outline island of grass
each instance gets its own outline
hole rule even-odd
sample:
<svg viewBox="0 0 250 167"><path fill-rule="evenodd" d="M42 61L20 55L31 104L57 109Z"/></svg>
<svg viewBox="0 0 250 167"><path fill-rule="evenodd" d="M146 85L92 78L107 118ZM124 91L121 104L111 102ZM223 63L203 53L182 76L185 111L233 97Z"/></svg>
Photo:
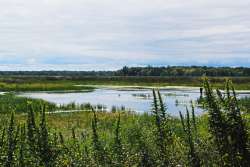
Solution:
<svg viewBox="0 0 250 167"><path fill-rule="evenodd" d="M75 86L74 82L69 82L59 81L55 82L47 81L39 82L41 81L34 81L30 82L0 82L0 91L5 92L13 91L17 92L34 91L45 91L64 92L76 92L74 91L81 92L81 91L84 92L93 91L94 88L90 86L85 86L83 85L79 86Z"/></svg>
<svg viewBox="0 0 250 167"><path fill-rule="evenodd" d="M13 93L5 93L0 95L0 114L5 113L10 113L14 111L17 113L23 113L27 111L27 107L30 105L33 111L41 111L42 108L46 108L46 110L48 113L52 113L60 111L90 111L92 106L88 103L82 104L77 104L73 102L72 102L68 104L64 104L58 105L54 103L46 101L42 99L38 99L23 97Z"/></svg>

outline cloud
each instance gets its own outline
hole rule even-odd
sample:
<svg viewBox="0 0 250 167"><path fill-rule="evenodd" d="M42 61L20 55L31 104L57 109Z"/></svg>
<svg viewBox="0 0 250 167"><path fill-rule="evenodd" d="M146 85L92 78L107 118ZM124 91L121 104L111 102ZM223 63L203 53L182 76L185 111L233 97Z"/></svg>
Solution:
<svg viewBox="0 0 250 167"><path fill-rule="evenodd" d="M104 0L100 1L96 0L42 0L38 1L26 0L22 1L16 0L0 0L0 66L6 64L18 64L21 66L27 64L38 64L42 67L48 65L57 65L61 67L66 64L84 65L91 66L93 63L93 70L98 63L102 67L114 67L126 65L145 65L149 64L162 65L211 65L250 66L249 60L250 50L250 2L243 0L233 1L223 0L219 1L211 0L205 0L201 1L197 0L184 1L180 0L157 0L153 1L145 0Z"/></svg>

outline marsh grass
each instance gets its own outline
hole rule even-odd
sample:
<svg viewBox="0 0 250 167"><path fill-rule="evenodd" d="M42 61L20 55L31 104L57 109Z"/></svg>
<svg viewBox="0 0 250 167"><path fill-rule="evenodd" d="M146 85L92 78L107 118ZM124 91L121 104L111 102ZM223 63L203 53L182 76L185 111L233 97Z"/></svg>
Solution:
<svg viewBox="0 0 250 167"><path fill-rule="evenodd" d="M13 91L17 92L32 91L84 91L92 91L93 89L92 87L88 86L76 86L72 83L67 83L60 82L62 83L56 82L39 82L21 83L15 83L0 82L0 91Z"/></svg>
<svg viewBox="0 0 250 167"><path fill-rule="evenodd" d="M237 163L244 167L249 164L248 156L249 154L249 137L247 133L250 127L245 124L245 119L249 118L249 114L239 111L233 88L228 83L226 88L230 93L221 101L219 95L215 94L208 81L205 81L204 107L208 112L203 115L196 117L194 110L188 111L179 118L169 116L167 108L163 102L160 92L156 90L153 91L152 112L143 114L129 113L124 111L104 112L94 110L71 113L47 114L48 108L44 105L39 105L38 109L34 110L36 103L28 103L25 114L18 112L14 115L13 112L9 112L1 113L0 122L0 166L44 166L48 167L61 166L112 166L116 167L125 166L189 166L193 167L206 166L237 166ZM224 133L219 133L222 128ZM237 135L240 131L242 135ZM224 147L227 145L231 147Z"/></svg>
<svg viewBox="0 0 250 167"><path fill-rule="evenodd" d="M129 86L152 87L175 86L195 86L200 87L203 82L203 77L181 76L183 77L173 76L168 77L158 76L92 76L70 77L58 77L54 76L50 77L38 76L13 76L9 77L0 77L0 91L53 91L60 90L58 91L67 90L93 90L93 86L97 87L105 85L108 86ZM209 77L210 82L214 88L224 88L224 83L225 79L229 79L233 81L236 90L250 90L250 77Z"/></svg>

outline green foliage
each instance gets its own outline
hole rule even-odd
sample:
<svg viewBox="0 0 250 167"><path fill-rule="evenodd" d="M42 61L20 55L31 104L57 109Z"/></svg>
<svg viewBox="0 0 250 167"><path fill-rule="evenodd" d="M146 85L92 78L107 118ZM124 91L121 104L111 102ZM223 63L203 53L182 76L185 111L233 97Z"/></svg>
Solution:
<svg viewBox="0 0 250 167"><path fill-rule="evenodd" d="M58 71L49 71L11 72L0 72L0 91L12 91L16 92L21 91L52 91L61 92L65 91L69 92L82 91L91 91L96 87L93 85L130 86L153 86L157 87L160 86L200 86L202 83L202 75L210 76L210 82L217 88L223 88L225 78L230 78L235 84L236 89L250 90L250 85L249 68L227 68L223 67L221 68L199 67L134 67L130 68L126 67L125 70L111 71L66 71L62 72Z"/></svg>
<svg viewBox="0 0 250 167"><path fill-rule="evenodd" d="M42 105L46 105L49 110L52 111L56 109L56 104L52 103L39 99L34 99L22 97L16 96L15 94L9 93L5 93L7 94L0 95L0 113L8 113L12 111L19 112L26 112L27 110L27 103L31 103L34 111L40 111L40 109Z"/></svg>
<svg viewBox="0 0 250 167"><path fill-rule="evenodd" d="M14 120L14 113L12 112L10 121L8 129L7 138L8 142L7 140L8 145L7 156L5 165L6 167L10 167L13 166L14 162L13 164L14 158L14 152L16 148L17 140L19 131L19 127L16 131L15 129Z"/></svg>
<svg viewBox="0 0 250 167"><path fill-rule="evenodd" d="M120 124L120 120L121 118L120 114L119 114L115 129L115 135L113 149L114 158L115 160L114 165L117 166L122 166L122 165L124 162L124 150L123 146L122 141L120 130L121 130Z"/></svg>
<svg viewBox="0 0 250 167"><path fill-rule="evenodd" d="M103 166L119 167L126 166L142 166L149 167L154 166L159 167L164 166L213 166L218 167L222 166L247 167L249 163L249 138L248 133L249 129L245 122L244 118L248 118L246 113L241 113L240 103L237 99L232 83L228 81L224 92L220 90L215 91L205 79L203 96L204 110L208 110L203 115L196 117L193 106L191 113L187 108L185 116L180 113L180 118L170 117L161 95L159 91L153 90L153 97L152 112L139 114L122 111L108 112L95 111L90 105L91 111L87 111L76 113L47 114L49 110L49 106L45 104L36 103L31 100L26 101L23 111L10 114L2 111L0 119L0 166L40 167L83 166L92 166L96 167ZM17 107L23 103L16 103Z"/></svg>
<svg viewBox="0 0 250 167"><path fill-rule="evenodd" d="M17 96L16 94L10 93L7 93L0 95L0 113L9 113L12 111L14 111L18 113L24 112L28 112L27 107L33 110L33 112L39 112L44 107L50 112L58 111L71 110L91 110L91 105L87 103L85 104L77 104L73 102L68 104L63 104L59 106L58 107L55 103L44 101L46 100L38 99L34 99L25 97Z"/></svg>
<svg viewBox="0 0 250 167"><path fill-rule="evenodd" d="M0 80L0 91L13 91L17 92L32 91L60 91L58 92L65 91L92 91L93 89L92 87L80 86L76 86L72 83L64 83L46 82L35 82L35 81L31 83L19 83L14 80L11 83L7 82L1 82Z"/></svg>
<svg viewBox="0 0 250 167"><path fill-rule="evenodd" d="M240 109L234 88L232 85L231 81L227 80L225 87L225 92L223 95L218 89L216 95L213 90L210 86L207 79L205 79L204 84L206 98L205 102L207 103L207 107L209 111L209 124L210 130L214 138L214 143L216 144L221 157L221 161L223 166L228 166L229 164L233 166L246 166L250 163L249 160L249 155L250 157L249 151L247 148L248 143L248 139L247 128L242 118Z"/></svg>
<svg viewBox="0 0 250 167"><path fill-rule="evenodd" d="M37 142L38 146L39 156L41 159L43 165L47 167L52 167L55 161L57 154L57 150L56 150L50 145L52 144L49 140L49 136L47 127L46 122L45 114L46 110L46 106L44 106L41 115L40 124L38 130L38 140Z"/></svg>
<svg viewBox="0 0 250 167"><path fill-rule="evenodd" d="M248 97L243 97L245 98L241 98L239 101L239 106L248 113L250 114L250 98Z"/></svg>
<svg viewBox="0 0 250 167"><path fill-rule="evenodd" d="M98 132L98 122L96 114L96 113L93 109L92 129L92 137L93 151L93 155L95 159L95 161L98 165L102 165L106 166L108 163L109 159L107 155L108 155L100 139L99 138L97 130Z"/></svg>
<svg viewBox="0 0 250 167"><path fill-rule="evenodd" d="M189 148L188 151L188 155L189 165L193 167L199 167L201 166L199 157L198 157L196 148L195 147L195 142L198 142L193 139L196 138L197 138L197 130L195 116L193 111L192 114L192 120L190 120L190 115L188 109L186 109L186 124L184 118L181 112L180 111L180 116L183 129L185 133L186 140L185 140Z"/></svg>
<svg viewBox="0 0 250 167"><path fill-rule="evenodd" d="M170 117L167 115L166 110L165 104L164 104L160 93L161 92L153 90L153 107L152 112L155 118L155 123L156 129L155 133L156 137L156 141L159 150L159 154L158 155L161 160L159 166L169 166L171 163L171 158L169 153L172 151L170 146L173 144L173 137L172 130L171 130L169 122L170 122Z"/></svg>

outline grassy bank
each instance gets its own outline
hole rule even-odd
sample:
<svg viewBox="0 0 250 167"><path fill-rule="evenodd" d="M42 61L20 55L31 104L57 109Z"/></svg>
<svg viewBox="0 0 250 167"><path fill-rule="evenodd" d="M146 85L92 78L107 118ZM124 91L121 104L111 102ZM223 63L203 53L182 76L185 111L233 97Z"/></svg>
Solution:
<svg viewBox="0 0 250 167"><path fill-rule="evenodd" d="M41 106L46 106L49 111L56 110L57 106L53 103L48 102L41 99L32 99L23 97L19 97L14 94L10 93L5 94L1 95L0 96L0 113L10 113L13 111L19 113L27 111L27 106L30 102L31 103L33 108L35 111L39 110Z"/></svg>
<svg viewBox="0 0 250 167"><path fill-rule="evenodd" d="M7 93L0 95L0 114L3 113L9 113L14 112L19 113L23 113L27 111L29 105L33 105L31 107L34 112L39 112L43 109L41 108L46 108L47 112L63 111L74 110L89 110L91 109L91 105L87 103L85 104L78 104L73 102L68 104L65 104L57 105L54 103L50 102L40 99L36 99L19 96L15 95L17 94L10 93ZM100 108L103 106L96 106ZM97 107L95 106L94 106L92 107Z"/></svg>

